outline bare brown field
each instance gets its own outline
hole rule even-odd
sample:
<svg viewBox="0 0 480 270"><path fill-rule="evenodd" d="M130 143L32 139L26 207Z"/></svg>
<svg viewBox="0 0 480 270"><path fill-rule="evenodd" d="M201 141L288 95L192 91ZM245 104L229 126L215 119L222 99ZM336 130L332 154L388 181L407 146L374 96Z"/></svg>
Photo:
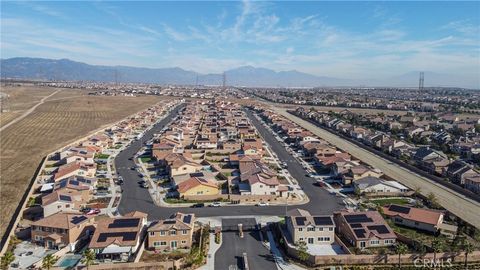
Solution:
<svg viewBox="0 0 480 270"><path fill-rule="evenodd" d="M28 109L38 102L44 97L49 95L59 89L49 88L43 88L31 86L24 86L18 87L9 86L5 87L2 87L1 92L5 93L9 95L8 101L9 103L9 107L10 111L23 111Z"/></svg>
<svg viewBox="0 0 480 270"><path fill-rule="evenodd" d="M58 89L54 88L38 87L31 85L25 85L23 86L12 86L2 87L1 92L9 95L8 100L8 107L9 111L0 113L0 127L1 127L9 123L26 111L41 101L41 99L59 90L60 91L46 100L53 100L71 98L86 95L88 91L73 89Z"/></svg>
<svg viewBox="0 0 480 270"><path fill-rule="evenodd" d="M3 234L35 171L43 157L49 153L108 124L118 121L125 117L148 107L160 101L162 97L153 96L131 97L118 96L114 97L86 96L68 99L64 99L69 95L62 91L62 99L47 101L39 106L29 115L2 131L0 138L0 202L1 216L0 233Z"/></svg>

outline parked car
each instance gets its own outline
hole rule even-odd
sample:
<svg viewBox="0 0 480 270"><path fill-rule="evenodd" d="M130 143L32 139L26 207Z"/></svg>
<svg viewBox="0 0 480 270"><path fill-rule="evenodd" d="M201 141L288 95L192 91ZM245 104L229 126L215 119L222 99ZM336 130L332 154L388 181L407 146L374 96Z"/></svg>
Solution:
<svg viewBox="0 0 480 270"><path fill-rule="evenodd" d="M82 214L83 213L87 213L91 211L92 209L88 207L81 209Z"/></svg>
<svg viewBox="0 0 480 270"><path fill-rule="evenodd" d="M270 205L266 202L260 202L256 205L259 206L267 206Z"/></svg>
<svg viewBox="0 0 480 270"><path fill-rule="evenodd" d="M214 202L209 205L211 207L220 207L221 206L220 202Z"/></svg>
<svg viewBox="0 0 480 270"><path fill-rule="evenodd" d="M96 208L97 209L93 209L88 212L87 211L87 215L95 215L100 213L101 212L100 209Z"/></svg>
<svg viewBox="0 0 480 270"><path fill-rule="evenodd" d="M203 203L197 203L192 205L191 204L191 208L201 208L205 206L205 204Z"/></svg>

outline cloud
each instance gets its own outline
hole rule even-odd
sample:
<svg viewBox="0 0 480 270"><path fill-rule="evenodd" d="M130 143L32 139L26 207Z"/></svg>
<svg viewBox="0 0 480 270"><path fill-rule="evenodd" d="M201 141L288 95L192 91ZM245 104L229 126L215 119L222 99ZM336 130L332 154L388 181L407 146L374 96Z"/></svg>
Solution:
<svg viewBox="0 0 480 270"><path fill-rule="evenodd" d="M459 33L469 36L475 36L478 38L480 35L480 25L476 25L472 23L468 20L459 20L455 21L452 21L439 28L442 30L453 30Z"/></svg>
<svg viewBox="0 0 480 270"><path fill-rule="evenodd" d="M170 38L171 38L176 41L185 41L191 38L186 34L180 32L165 24L163 25L164 31Z"/></svg>

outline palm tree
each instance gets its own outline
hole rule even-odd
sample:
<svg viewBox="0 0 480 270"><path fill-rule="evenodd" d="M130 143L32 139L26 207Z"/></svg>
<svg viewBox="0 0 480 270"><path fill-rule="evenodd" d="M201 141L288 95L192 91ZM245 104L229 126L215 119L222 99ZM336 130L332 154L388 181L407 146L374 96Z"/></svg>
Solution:
<svg viewBox="0 0 480 270"><path fill-rule="evenodd" d="M408 248L405 244L399 243L397 243L395 250L395 251L398 255L398 261L399 269L401 269L401 255L406 254L407 250L408 252Z"/></svg>
<svg viewBox="0 0 480 270"><path fill-rule="evenodd" d="M432 241L431 246L432 250L433 248L434 254L434 262L436 262L436 257L437 253L442 251L443 249L443 243L440 239L436 238Z"/></svg>
<svg viewBox="0 0 480 270"><path fill-rule="evenodd" d="M42 263L42 268L44 268L48 270L52 268L58 260L58 257L53 255L54 254L49 254L43 258Z"/></svg>
<svg viewBox="0 0 480 270"><path fill-rule="evenodd" d="M464 239L463 244L463 249L465 253L465 260L464 265L466 270L468 270L468 254L474 251L474 247L471 243Z"/></svg>
<svg viewBox="0 0 480 270"><path fill-rule="evenodd" d="M13 252L9 251L5 253L3 257L2 255L1 262L1 269L8 269L11 263L15 260L15 256L14 256Z"/></svg>
<svg viewBox="0 0 480 270"><path fill-rule="evenodd" d="M94 251L90 249L86 249L83 254L83 258L82 258L81 262L85 264L87 268L88 269L90 265L92 265L95 260L96 256L95 252Z"/></svg>

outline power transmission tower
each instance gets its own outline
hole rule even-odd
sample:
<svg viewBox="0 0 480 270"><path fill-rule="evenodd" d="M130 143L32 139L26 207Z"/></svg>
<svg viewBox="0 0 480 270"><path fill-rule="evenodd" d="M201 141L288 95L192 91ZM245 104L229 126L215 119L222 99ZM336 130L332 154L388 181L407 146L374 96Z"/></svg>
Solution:
<svg viewBox="0 0 480 270"><path fill-rule="evenodd" d="M421 92L424 88L424 72L420 72L419 79L419 89Z"/></svg>
<svg viewBox="0 0 480 270"><path fill-rule="evenodd" d="M223 90L226 90L226 74L227 73L223 72L223 82L222 87L223 85Z"/></svg>
<svg viewBox="0 0 480 270"><path fill-rule="evenodd" d="M119 70L115 69L115 85L118 86L118 71Z"/></svg>

